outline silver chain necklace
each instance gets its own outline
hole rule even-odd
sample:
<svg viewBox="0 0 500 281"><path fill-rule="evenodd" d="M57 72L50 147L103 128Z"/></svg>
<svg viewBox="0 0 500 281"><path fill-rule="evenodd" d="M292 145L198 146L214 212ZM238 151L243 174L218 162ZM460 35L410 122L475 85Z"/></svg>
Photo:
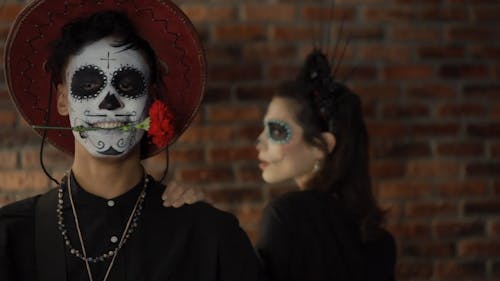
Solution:
<svg viewBox="0 0 500 281"><path fill-rule="evenodd" d="M103 261L108 258L112 258L105 275L103 281L106 281L117 256L118 252L123 246L134 230L137 226L138 220L142 210L142 204L146 195L146 190L149 180L146 173L144 173L144 183L143 188L128 219L120 240L117 246L112 250L98 257L88 257L86 251L74 202L72 194L70 173L67 178L68 178L67 182L69 198L80 244L82 249L82 253L71 245L70 241L67 235L67 231L64 224L63 217L63 188L61 184L58 193L58 199L57 212L59 229L62 235L66 245L70 248L70 253L81 259L85 262L87 272L90 281L93 281L93 278L90 267L90 262L96 262Z"/></svg>

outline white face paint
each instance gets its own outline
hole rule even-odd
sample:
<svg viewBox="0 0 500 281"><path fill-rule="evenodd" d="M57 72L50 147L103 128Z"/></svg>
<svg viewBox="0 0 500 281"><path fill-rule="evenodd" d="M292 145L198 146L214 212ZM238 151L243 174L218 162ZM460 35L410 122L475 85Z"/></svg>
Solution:
<svg viewBox="0 0 500 281"><path fill-rule="evenodd" d="M89 153L96 157L119 157L127 154L142 138L144 131L135 129L126 132L115 128L129 124L135 124L141 122L147 115L146 106L148 102L148 93L150 70L146 60L140 52L132 49L124 50L126 46L116 47L118 40L112 37L106 37L83 48L80 53L70 58L69 62L66 68L66 82L69 88L69 114L71 127L82 126L102 129L79 132L73 131L75 139L82 144Z"/></svg>

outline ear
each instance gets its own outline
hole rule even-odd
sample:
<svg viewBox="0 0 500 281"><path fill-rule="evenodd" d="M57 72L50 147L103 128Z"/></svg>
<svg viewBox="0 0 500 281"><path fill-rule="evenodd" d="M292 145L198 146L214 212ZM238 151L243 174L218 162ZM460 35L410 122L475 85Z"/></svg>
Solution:
<svg viewBox="0 0 500 281"><path fill-rule="evenodd" d="M63 116L65 116L69 115L68 95L68 91L66 85L62 83L61 83L57 85L57 109L59 114Z"/></svg>
<svg viewBox="0 0 500 281"><path fill-rule="evenodd" d="M336 145L336 140L335 135L329 132L323 132L322 135L323 140L324 140L327 145L327 147L328 153L331 153L335 147Z"/></svg>

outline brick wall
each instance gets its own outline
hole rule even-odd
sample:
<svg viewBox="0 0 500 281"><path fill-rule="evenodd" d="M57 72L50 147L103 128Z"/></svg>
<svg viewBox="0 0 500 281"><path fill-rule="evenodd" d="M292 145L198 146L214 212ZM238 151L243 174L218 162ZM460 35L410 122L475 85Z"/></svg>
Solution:
<svg viewBox="0 0 500 281"><path fill-rule="evenodd" d="M398 280L499 280L500 271L500 81L500 0L343 0L336 3L334 33L339 34L341 18L345 21L344 31L351 37L340 72L340 77L349 76L349 85L362 96L371 137L372 171L376 192L384 207L390 210L387 226L398 239ZM205 101L194 123L171 151L171 177L190 184L205 186L219 207L234 212L254 240L260 211L268 199L290 188L289 184L274 186L263 185L255 161L254 141L261 128L259 117L263 114L267 100L277 82L294 75L304 55L310 50L312 35L318 30L312 22L329 9L319 0L290 1L268 0L241 1L227 0L176 0L195 23L205 43L209 70L209 81ZM0 81L0 205L47 190L51 185L39 168L38 159L39 140L18 116L9 99L4 83ZM0 0L0 46L1 50L10 23L23 5L23 1ZM47 167L58 177L69 166L72 160L50 148L46 154ZM161 155L145 163L151 172L157 175L163 166L164 160Z"/></svg>

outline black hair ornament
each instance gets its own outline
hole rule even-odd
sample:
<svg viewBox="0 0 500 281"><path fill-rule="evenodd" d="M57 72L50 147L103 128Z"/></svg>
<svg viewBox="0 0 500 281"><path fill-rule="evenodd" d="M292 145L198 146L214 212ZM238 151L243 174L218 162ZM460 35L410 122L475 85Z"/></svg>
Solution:
<svg viewBox="0 0 500 281"><path fill-rule="evenodd" d="M319 114L325 123L325 128L330 132L337 134L337 130L335 114L336 112L335 107L340 98L351 91L343 83L336 80L335 76L345 54L346 48L349 43L349 38L345 39L345 42L339 58L337 60L337 49L340 41L342 41L344 18L341 22L339 34L331 58L329 58L328 52L323 49L331 49L330 43L331 31L331 24L333 20L334 7L335 1L332 0L330 8L328 12L328 22L320 27L322 36L322 39L319 45L314 41L314 47L311 53L307 57L299 72L296 80L300 82L304 85L306 92L317 108ZM338 64L333 68L333 62Z"/></svg>

